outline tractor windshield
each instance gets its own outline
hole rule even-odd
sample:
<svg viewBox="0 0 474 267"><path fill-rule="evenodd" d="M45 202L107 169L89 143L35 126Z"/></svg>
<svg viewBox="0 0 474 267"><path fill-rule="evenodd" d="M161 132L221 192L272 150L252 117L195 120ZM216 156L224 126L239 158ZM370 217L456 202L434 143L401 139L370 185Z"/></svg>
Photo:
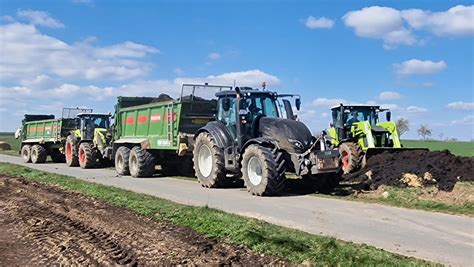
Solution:
<svg viewBox="0 0 474 267"><path fill-rule="evenodd" d="M279 116L278 109L274 98L267 95L263 95L255 94L240 100L240 110L246 111L254 118L259 115L267 117L278 118Z"/></svg>
<svg viewBox="0 0 474 267"><path fill-rule="evenodd" d="M101 128L108 129L110 124L110 121L109 116L105 116L99 115L101 116L94 115L90 115L92 116L85 116L83 117L84 121L84 126L87 128L91 128L91 126L94 128Z"/></svg>
<svg viewBox="0 0 474 267"><path fill-rule="evenodd" d="M345 112L346 116L345 117L345 123L349 125L351 125L356 122L368 121L371 125L375 125L376 123L375 111L371 109L356 109L352 110L348 111L350 112Z"/></svg>

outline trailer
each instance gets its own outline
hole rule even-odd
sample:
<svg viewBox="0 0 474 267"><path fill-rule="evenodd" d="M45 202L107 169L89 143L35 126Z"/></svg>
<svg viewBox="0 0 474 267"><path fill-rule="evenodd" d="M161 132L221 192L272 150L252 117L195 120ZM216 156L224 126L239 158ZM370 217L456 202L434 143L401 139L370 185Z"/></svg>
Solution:
<svg viewBox="0 0 474 267"><path fill-rule="evenodd" d="M166 175L177 174L187 175L194 174L192 160L192 152L194 144L194 136L196 132L210 121L214 119L217 102L214 98L215 92L232 88L225 86L199 85L183 84L180 97L173 99L169 96L163 94L158 97L119 97L115 106L114 123L114 137L111 145L105 153L110 159L115 161L115 167L118 174L138 177L151 176L155 171L155 166L160 164L162 173Z"/></svg>

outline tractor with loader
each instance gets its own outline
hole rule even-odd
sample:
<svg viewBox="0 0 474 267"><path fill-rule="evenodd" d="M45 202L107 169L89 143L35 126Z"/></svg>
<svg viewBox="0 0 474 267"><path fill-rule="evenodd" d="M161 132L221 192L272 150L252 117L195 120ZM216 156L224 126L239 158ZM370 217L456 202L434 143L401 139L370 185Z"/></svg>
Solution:
<svg viewBox="0 0 474 267"><path fill-rule="evenodd" d="M395 153L399 151L408 150L427 150L416 148L404 148L400 141L396 124L391 119L391 110L382 108L377 105L345 105L341 104L331 108L332 114L332 118L331 127L325 131L325 135L330 138L326 141L330 146L339 150L341 159L342 171L346 174L356 171L365 166L368 158L374 155L385 152ZM382 114L385 114L385 121L381 121Z"/></svg>
<svg viewBox="0 0 474 267"><path fill-rule="evenodd" d="M211 188L222 186L229 175L236 175L242 177L249 192L254 195L274 195L280 192L286 179L285 172L292 172L300 176L324 179L329 177L324 174L336 174L339 170L339 154L337 150L327 148L323 138L313 136L305 124L297 120L289 100L284 98L294 97L296 109L300 109L301 101L298 95L280 95L274 92L243 87L217 92L217 108L215 118L196 132L193 154L194 168L198 179L202 186ZM285 109L286 117L283 119L281 107ZM337 179L334 175L329 178Z"/></svg>

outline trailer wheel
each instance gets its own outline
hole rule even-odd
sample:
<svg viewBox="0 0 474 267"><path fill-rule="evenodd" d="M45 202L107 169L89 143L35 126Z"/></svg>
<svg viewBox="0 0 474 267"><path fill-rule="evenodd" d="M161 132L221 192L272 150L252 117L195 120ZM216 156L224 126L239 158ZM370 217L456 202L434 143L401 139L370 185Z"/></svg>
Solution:
<svg viewBox="0 0 474 267"><path fill-rule="evenodd" d="M44 163L46 161L47 155L46 149L43 146L39 145L34 145L31 150L31 159L32 163L36 164L40 163Z"/></svg>
<svg viewBox="0 0 474 267"><path fill-rule="evenodd" d="M346 174L350 173L359 169L362 163L363 152L362 151L360 147L356 143L348 142L343 142L339 147L339 151L341 159L343 173Z"/></svg>
<svg viewBox="0 0 474 267"><path fill-rule="evenodd" d="M224 160L224 152L222 148L218 147L213 137L207 132L202 132L196 139L195 148L193 151L193 155L194 169L199 182L203 187L212 188L222 186L226 177L225 167Z"/></svg>
<svg viewBox="0 0 474 267"><path fill-rule="evenodd" d="M21 150L21 154L22 158L25 163L30 163L31 161L31 145L23 145Z"/></svg>
<svg viewBox="0 0 474 267"><path fill-rule="evenodd" d="M61 163L65 162L65 155L61 153L59 149L55 148L56 149L52 149L51 152L50 156L52 161L55 163Z"/></svg>
<svg viewBox="0 0 474 267"><path fill-rule="evenodd" d="M243 155L242 166L242 172L245 184L248 190L251 194L259 196L266 195L276 195L281 191L284 185L284 181L286 180L285 173L286 170L284 166L285 162L283 158L283 154L276 149L265 147L258 145L250 145L245 151Z"/></svg>
<svg viewBox="0 0 474 267"><path fill-rule="evenodd" d="M147 150L137 146L136 146L131 149L130 153L129 162L130 173L132 177L148 177L153 175L155 171L155 165L156 161L154 155Z"/></svg>
<svg viewBox="0 0 474 267"><path fill-rule="evenodd" d="M81 143L79 147L79 163L80 167L84 169L89 168L95 167L97 160L95 153L93 152L91 147L89 143Z"/></svg>
<svg viewBox="0 0 474 267"><path fill-rule="evenodd" d="M130 150L128 147L122 146L117 149L117 150L115 154L115 166L116 172L120 175L129 175L130 173L129 166Z"/></svg>
<svg viewBox="0 0 474 267"><path fill-rule="evenodd" d="M79 165L78 158L75 147L73 137L74 136L70 135L66 138L65 150L66 164L70 167L74 167Z"/></svg>

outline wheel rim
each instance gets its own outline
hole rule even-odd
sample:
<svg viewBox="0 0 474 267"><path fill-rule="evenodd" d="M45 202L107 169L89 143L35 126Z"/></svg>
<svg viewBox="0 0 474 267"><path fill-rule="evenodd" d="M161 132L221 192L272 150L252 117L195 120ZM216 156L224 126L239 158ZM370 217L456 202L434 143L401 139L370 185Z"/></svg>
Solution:
<svg viewBox="0 0 474 267"><path fill-rule="evenodd" d="M133 154L130 158L130 171L133 173L131 174L135 174L137 169L137 159Z"/></svg>
<svg viewBox="0 0 474 267"><path fill-rule="evenodd" d="M212 170L212 156L210 148L206 145L202 145L199 149L198 156L199 172L205 177L207 177L211 174Z"/></svg>
<svg viewBox="0 0 474 267"><path fill-rule="evenodd" d="M28 158L28 152L26 148L24 148L23 151L22 156L24 160L27 160Z"/></svg>
<svg viewBox="0 0 474 267"><path fill-rule="evenodd" d="M68 161L71 161L72 159L72 148L70 143L67 143L66 146L66 157Z"/></svg>
<svg viewBox="0 0 474 267"><path fill-rule="evenodd" d="M254 185L258 185L261 183L262 179L262 168L260 160L256 157L251 157L249 161L248 162L247 170L249 179L252 184Z"/></svg>
<svg viewBox="0 0 474 267"><path fill-rule="evenodd" d="M36 151L34 148L31 152L31 159L32 161L36 161L36 157L37 159L36 155Z"/></svg>
<svg viewBox="0 0 474 267"><path fill-rule="evenodd" d="M81 164L83 164L86 160L84 149L80 148L79 153L79 159Z"/></svg>
<svg viewBox="0 0 474 267"><path fill-rule="evenodd" d="M342 156L341 159L343 165L343 169L345 170L349 169L350 165L349 167L349 153L346 151L342 151L341 156Z"/></svg>
<svg viewBox="0 0 474 267"><path fill-rule="evenodd" d="M123 168L123 159L122 155L119 154L117 157L117 160L116 165L119 170L122 170Z"/></svg>

